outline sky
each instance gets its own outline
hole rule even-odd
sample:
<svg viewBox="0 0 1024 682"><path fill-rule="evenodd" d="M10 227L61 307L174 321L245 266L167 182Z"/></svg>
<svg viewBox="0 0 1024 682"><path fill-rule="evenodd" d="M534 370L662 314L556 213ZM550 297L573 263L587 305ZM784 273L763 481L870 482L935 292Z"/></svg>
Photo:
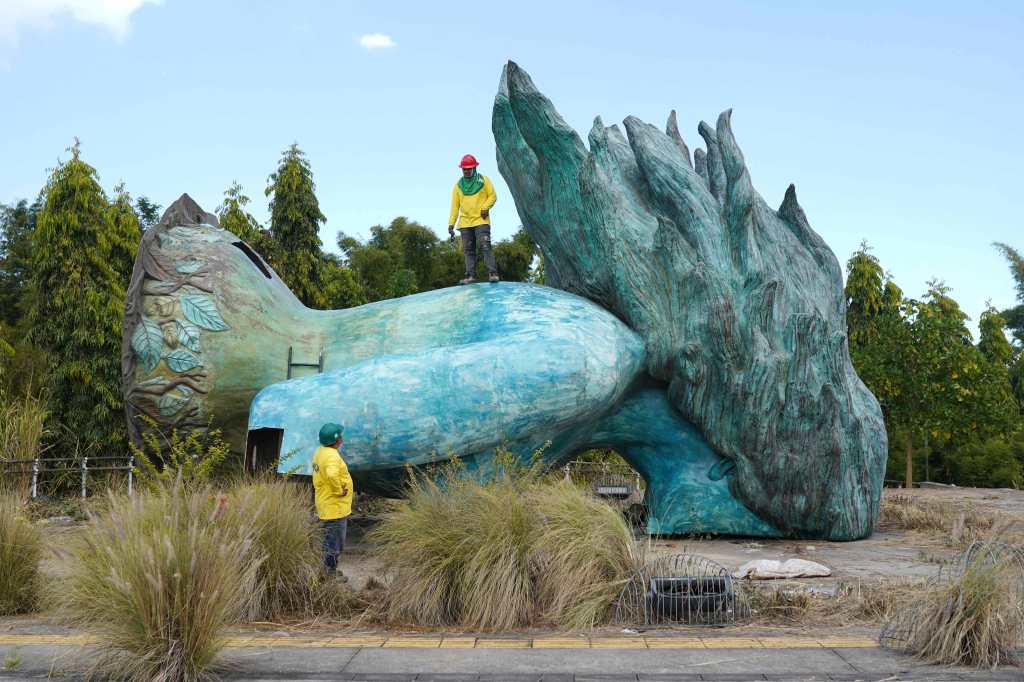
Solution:
<svg viewBox="0 0 1024 682"><path fill-rule="evenodd" d="M404 215L443 233L460 156L472 152L495 183L499 201L492 213L494 237L509 237L521 222L496 166L490 113L502 66L509 58L519 63L584 138L597 114L608 124L632 114L661 126L673 107L690 148L698 146L697 124L733 107L733 127L758 191L775 207L792 181L811 223L844 263L863 240L908 295L921 296L931 278L943 279L974 322L989 301L998 308L1014 304L1013 282L1005 262L991 244L1000 241L1024 248L1024 2L681 2L332 2L257 0L0 0L0 203L34 197L76 136L107 191L123 180L129 191L166 206L184 191L213 211L234 179L242 183L257 218L267 218L266 182L282 151L294 141L309 155L326 224L320 233L326 249L335 250L338 231L365 238L371 227Z"/></svg>

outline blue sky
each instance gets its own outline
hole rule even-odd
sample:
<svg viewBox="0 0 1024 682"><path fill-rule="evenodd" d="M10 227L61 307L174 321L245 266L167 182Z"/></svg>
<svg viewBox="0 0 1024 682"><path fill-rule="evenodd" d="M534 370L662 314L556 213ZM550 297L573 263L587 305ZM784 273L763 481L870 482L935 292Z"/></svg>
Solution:
<svg viewBox="0 0 1024 682"><path fill-rule="evenodd" d="M844 262L863 238L908 294L921 294L928 278L941 277L975 321L989 298L998 308L1013 303L1012 279L991 241L1005 241L1024 249L1024 2L549 2L481 3L140 0L3 0L0 4L0 140L0 203L34 196L75 135L108 191L118 182L165 205L186 191L212 211L233 179L242 183L259 218L266 218L264 188L282 150L295 140L309 154L327 222L321 237L332 250L338 230L365 237L370 226L403 214L443 232L457 160L473 152L496 183L495 234L508 237L520 221L495 165L489 115L502 64L511 57L527 70L570 123L585 134L596 114L609 123L633 114L661 126L673 107L689 145L697 147L696 125L732 106L734 127L758 190L774 206L792 181L811 222Z"/></svg>

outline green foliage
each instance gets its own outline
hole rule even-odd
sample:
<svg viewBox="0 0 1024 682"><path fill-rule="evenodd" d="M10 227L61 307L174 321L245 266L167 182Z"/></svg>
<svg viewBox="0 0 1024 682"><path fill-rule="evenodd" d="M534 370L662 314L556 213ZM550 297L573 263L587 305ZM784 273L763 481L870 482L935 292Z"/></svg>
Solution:
<svg viewBox="0 0 1024 682"><path fill-rule="evenodd" d="M264 230L256 218L246 211L244 207L250 203L250 198L244 194L243 187L235 180L230 187L224 192L224 200L217 210L220 227L229 231L254 248L258 249L264 239L263 234ZM266 257L261 250L260 255Z"/></svg>
<svg viewBox="0 0 1024 682"><path fill-rule="evenodd" d="M48 434L46 424L48 416L44 399L31 395L21 396L0 396L0 463L7 461L25 462L33 459L41 454L44 448L44 440ZM31 479L30 475L18 476L8 473L7 478L0 478L0 484L5 482L26 497ZM18 471L30 469L31 465L22 464L15 467Z"/></svg>
<svg viewBox="0 0 1024 682"><path fill-rule="evenodd" d="M1014 360L1015 353L1004 332L1006 325L1005 319L990 304L981 315L979 322L980 336L978 346L979 351L991 362L1000 366L1009 367Z"/></svg>
<svg viewBox="0 0 1024 682"><path fill-rule="evenodd" d="M325 305L322 282L320 227L326 220L319 207L310 164L296 144L292 144L282 155L277 170L269 176L265 194L270 197L271 233L281 250L272 264L282 279L305 305L322 309Z"/></svg>
<svg viewBox="0 0 1024 682"><path fill-rule="evenodd" d="M536 467L524 465L499 452L486 480L470 475L457 464L441 469L438 479L415 473L406 500L388 514L373 533L382 557L393 577L381 611L386 620L432 626L453 625L469 628L505 629L549 622L565 628L588 628L605 621L615 595L640 560L640 552L625 521L618 512L569 482L541 478Z"/></svg>
<svg viewBox="0 0 1024 682"><path fill-rule="evenodd" d="M352 270L344 265L337 256L330 254L324 254L322 267L323 291L326 309L341 309L354 307L368 302L363 291Z"/></svg>
<svg viewBox="0 0 1024 682"><path fill-rule="evenodd" d="M1016 293L1019 305L1001 312L1001 315L1013 333L1018 344L1024 344L1024 257L1014 248L1004 243L997 242L993 244L1006 259L1015 282Z"/></svg>
<svg viewBox="0 0 1024 682"><path fill-rule="evenodd" d="M208 428L205 432L192 428L183 439L176 428L172 430L170 438L166 437L151 418L142 416L148 427L142 437L142 447L130 444L136 463L138 481L144 487L154 490L165 488L173 484L180 484L188 490L208 484L230 455L230 446L224 441L220 429Z"/></svg>
<svg viewBox="0 0 1024 682"><path fill-rule="evenodd" d="M964 486L1013 488L1018 489L1024 486L1024 436L1017 434L1011 437L997 437L982 441L975 441L959 448L947 456L945 465L950 473L950 479Z"/></svg>
<svg viewBox="0 0 1024 682"><path fill-rule="evenodd" d="M68 162L59 164L48 181L45 205L39 216L33 240L33 252L29 317L31 339L40 349L49 353L52 360L51 412L53 419L93 446L108 452L124 450L125 430L120 381L121 332L125 292L124 277L118 269L120 255L131 253L137 244L128 242L128 234L112 223L110 206L97 180L95 170L80 158L77 143Z"/></svg>
<svg viewBox="0 0 1024 682"><path fill-rule="evenodd" d="M32 239L39 213L42 209L42 197L30 205L25 199L12 206L0 206L0 323L12 327L18 323L26 305L32 258Z"/></svg>
<svg viewBox="0 0 1024 682"><path fill-rule="evenodd" d="M124 183L120 183L115 189L116 196L110 207L109 222L112 236L111 247L111 264L121 278L122 287L126 290L131 276L137 251L141 240L142 228L132 203L132 199L125 189Z"/></svg>
<svg viewBox="0 0 1024 682"><path fill-rule="evenodd" d="M87 526L71 549L67 575L56 594L64 621L94 637L96 656L90 673L121 680L211 680L211 666L225 643L226 628L249 610L263 557L254 552L256 530L251 523L241 523L236 515L227 519L222 499L201 488L191 491L176 485L127 498L111 498L109 511Z"/></svg>
<svg viewBox="0 0 1024 682"><path fill-rule="evenodd" d="M41 583L38 566L44 549L39 531L24 512L18 497L0 492L0 616L9 616L34 611L37 607Z"/></svg>
<svg viewBox="0 0 1024 682"><path fill-rule="evenodd" d="M147 230L156 225L160 218L160 211L161 205L155 203L145 196L140 196L135 203L135 210L140 226L142 230Z"/></svg>

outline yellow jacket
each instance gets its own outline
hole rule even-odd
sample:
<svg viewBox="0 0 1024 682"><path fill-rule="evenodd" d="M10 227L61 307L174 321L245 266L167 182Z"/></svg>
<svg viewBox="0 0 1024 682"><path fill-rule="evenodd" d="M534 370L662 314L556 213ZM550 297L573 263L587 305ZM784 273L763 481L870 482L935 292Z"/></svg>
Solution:
<svg viewBox="0 0 1024 682"><path fill-rule="evenodd" d="M330 520L343 518L350 515L354 493L353 481L345 463L336 448L321 446L316 451L312 459L313 483L315 491L315 503L318 515L321 520Z"/></svg>
<svg viewBox="0 0 1024 682"><path fill-rule="evenodd" d="M496 195L493 185L487 176L482 176L484 183L483 188L475 194L470 196L464 196L457 181L452 191L451 210L448 225L455 225L460 229L468 228L490 223L490 219L481 217L481 210L490 210L496 202Z"/></svg>

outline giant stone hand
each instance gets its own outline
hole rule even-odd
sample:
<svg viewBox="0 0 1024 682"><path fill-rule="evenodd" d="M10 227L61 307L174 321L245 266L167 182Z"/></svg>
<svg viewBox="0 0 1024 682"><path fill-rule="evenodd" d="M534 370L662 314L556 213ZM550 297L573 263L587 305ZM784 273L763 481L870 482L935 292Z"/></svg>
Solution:
<svg viewBox="0 0 1024 682"><path fill-rule="evenodd" d="M887 448L886 434L879 404L854 372L848 353L841 269L833 253L808 223L791 185L778 211L770 208L754 189L726 111L713 128L704 122L698 127L708 151L696 150L693 164L672 114L666 133L631 116L624 121L625 133L596 119L586 147L521 68L510 61L503 74L492 117L499 164L524 224L543 252L548 284L584 296L616 314L645 341L645 372L663 384L671 404L701 432L713 449L736 467L730 488L739 500L786 535L850 539L869 535L876 519Z"/></svg>

